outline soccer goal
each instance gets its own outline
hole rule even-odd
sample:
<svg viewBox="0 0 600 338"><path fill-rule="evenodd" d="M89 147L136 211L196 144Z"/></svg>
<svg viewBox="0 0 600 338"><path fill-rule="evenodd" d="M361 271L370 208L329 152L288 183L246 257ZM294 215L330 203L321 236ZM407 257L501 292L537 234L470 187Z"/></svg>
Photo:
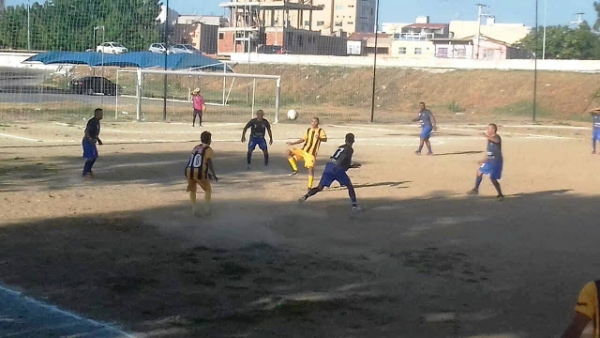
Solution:
<svg viewBox="0 0 600 338"><path fill-rule="evenodd" d="M116 99L115 118L132 118L135 111L135 118L139 121L173 121L186 122L190 120L193 112L191 92L199 88L207 106L207 111L204 115L204 120L212 122L246 122L249 117L253 117L257 109L262 109L265 113L265 117L275 123L279 120L280 95L281 91L281 77L277 75L251 74L241 74L226 72L214 72L183 70L179 71L150 69L139 69L135 70L118 70L116 78L117 84L123 88L123 94Z"/></svg>

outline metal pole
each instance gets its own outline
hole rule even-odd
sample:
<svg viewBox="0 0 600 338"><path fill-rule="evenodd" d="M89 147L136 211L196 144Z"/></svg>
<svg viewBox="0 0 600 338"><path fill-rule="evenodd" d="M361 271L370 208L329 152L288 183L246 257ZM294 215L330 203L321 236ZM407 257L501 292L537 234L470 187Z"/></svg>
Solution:
<svg viewBox="0 0 600 338"><path fill-rule="evenodd" d="M142 75L141 68L137 68L136 90L136 95L137 99L136 106L136 120L139 121L141 120L141 111L142 93L143 95L142 88Z"/></svg>
<svg viewBox="0 0 600 338"><path fill-rule="evenodd" d="M30 25L30 1L28 0L27 3L27 49L30 50L31 50L31 44Z"/></svg>
<svg viewBox="0 0 600 338"><path fill-rule="evenodd" d="M169 0L166 0L166 9L164 31L164 38L165 48L167 48L169 39L169 31L168 33L169 27ZM167 91L168 81L167 74L164 74L163 93L163 120L167 120ZM168 53L165 53L164 60L164 70L167 71L168 65Z"/></svg>
<svg viewBox="0 0 600 338"><path fill-rule="evenodd" d="M104 78L104 49L103 52L101 55L101 64L102 62L101 68L102 78ZM103 32L102 39L104 43L105 37L105 30L104 26L101 26L101 28ZM102 83L101 89L104 94L104 80L100 83Z"/></svg>
<svg viewBox="0 0 600 338"><path fill-rule="evenodd" d="M533 97L533 121L536 122L537 104L537 71L538 49L539 34L538 19L538 9L539 1L535 0L535 44L534 67L534 74Z"/></svg>
<svg viewBox="0 0 600 338"><path fill-rule="evenodd" d="M275 108L275 117L274 122L275 124L278 123L278 119L280 110L280 103L281 83L281 78L278 78L276 82L276 89Z"/></svg>
<svg viewBox="0 0 600 338"><path fill-rule="evenodd" d="M119 119L118 118L118 104L119 86L119 69L117 69L116 76L116 81L115 100L115 120Z"/></svg>
<svg viewBox="0 0 600 338"><path fill-rule="evenodd" d="M377 0L376 5L375 32L375 47L373 67L373 71L372 92L371 110L370 123L374 122L375 101L376 81L376 68L377 64L378 44L378 35L377 31L379 14L379 0Z"/></svg>
<svg viewBox="0 0 600 338"><path fill-rule="evenodd" d="M225 106L226 104L226 78L227 77L223 76L223 80L222 97L222 105ZM227 65L228 64L224 63L223 73L226 74L227 66Z"/></svg>
<svg viewBox="0 0 600 338"><path fill-rule="evenodd" d="M255 102L256 84L256 78L254 78L253 81L252 103L251 114L251 118L255 117L254 116Z"/></svg>
<svg viewBox="0 0 600 338"><path fill-rule="evenodd" d="M542 59L545 59L546 51L546 41L547 23L547 0L544 0L544 21L543 40L543 44Z"/></svg>
<svg viewBox="0 0 600 338"><path fill-rule="evenodd" d="M478 29L476 37L476 44L477 42L475 54L475 59L479 59L480 36L481 34L481 22L482 10L483 4L477 4L478 8L478 14L477 21Z"/></svg>

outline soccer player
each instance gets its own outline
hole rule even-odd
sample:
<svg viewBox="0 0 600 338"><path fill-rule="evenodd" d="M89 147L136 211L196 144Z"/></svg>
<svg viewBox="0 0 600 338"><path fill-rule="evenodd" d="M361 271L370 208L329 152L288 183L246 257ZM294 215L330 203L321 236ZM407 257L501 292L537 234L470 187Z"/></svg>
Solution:
<svg viewBox="0 0 600 338"><path fill-rule="evenodd" d="M600 141L600 108L597 108L590 112L590 113L592 117L593 121L592 146L593 144L592 150L592 154L596 154L596 141Z"/></svg>
<svg viewBox="0 0 600 338"><path fill-rule="evenodd" d="M264 155L264 163L265 167L268 166L269 158L267 144L265 138L265 131L268 132L269 138L269 145L272 145L273 141L271 127L268 121L264 117L264 112L260 108L256 113L256 118L251 119L246 125L243 130L241 141L243 144L246 140L246 133L249 128L251 129L247 155L247 168L251 170L251 163L252 153L258 144Z"/></svg>
<svg viewBox="0 0 600 338"><path fill-rule="evenodd" d="M578 297L575 309L575 313L570 324L560 338L579 338L590 321L592 321L594 326L593 331L593 338L600 338L599 319L599 307L598 288L600 285L600 279L586 284L581 291Z"/></svg>
<svg viewBox="0 0 600 338"><path fill-rule="evenodd" d="M327 137L325 131L319 127L320 121L318 117L313 117L310 128L308 128L303 137L295 142L286 142L288 146L298 145L304 142L303 148L294 148L287 151L288 159L292 169L291 177L298 174L297 160L303 159L309 174L308 181L308 190L312 189L314 178L314 169L316 158L321 142L327 142Z"/></svg>
<svg viewBox="0 0 600 338"><path fill-rule="evenodd" d="M82 177L93 178L94 176L92 169L98 156L98 152L96 144L101 145L103 144L99 137L100 131L100 122L103 118L103 111L100 107L94 110L94 117L88 120L84 133L84 136L82 140L83 156L86 160L83 170Z"/></svg>
<svg viewBox="0 0 600 338"><path fill-rule="evenodd" d="M202 116L205 111L206 113L206 105L204 99L200 94L200 88L197 88L192 91L193 111L193 123L192 127L196 126L195 125L196 119L198 117L199 121L199 125L201 128L202 124Z"/></svg>
<svg viewBox="0 0 600 338"><path fill-rule="evenodd" d="M213 150L210 146L212 135L208 130L201 133L201 144L195 146L185 169L185 174L188 184L187 188L192 206L192 211L195 215L197 211L196 192L197 194L197 185L199 185L205 193L204 213L209 213L210 207L212 189L210 181L211 176L218 183L218 178L215 173L212 160L214 155Z"/></svg>
<svg viewBox="0 0 600 338"><path fill-rule="evenodd" d="M358 163L352 163L353 150L352 146L355 140L354 134L348 133L345 137L345 144L338 147L338 148L330 158L330 160L326 165L321 179L318 186L310 190L298 200L299 204L305 201L310 197L313 196L324 189L324 187L329 187L333 181L337 181L342 186L346 186L352 203L352 210L356 211L360 210L357 204L355 191L351 181L346 172L350 168L359 168L362 166Z"/></svg>
<svg viewBox="0 0 600 338"><path fill-rule="evenodd" d="M414 122L419 121L421 125L422 130L420 136L420 140L419 147L415 154L420 155L424 144L426 144L428 149L427 155L433 155L430 140L432 130L437 130L437 126L436 120L434 116L430 110L426 108L425 102L420 102L419 105L420 109L418 117L414 118L412 121Z"/></svg>
<svg viewBox="0 0 600 338"><path fill-rule="evenodd" d="M482 134L487 140L487 154L485 159L479 162L480 167L477 172L475 186L468 194L477 195L480 184L481 184L483 175L488 175L498 194L497 199L503 201L504 197L498 180L501 179L503 166L502 143L501 137L497 133L497 124L489 124L488 127L487 132Z"/></svg>

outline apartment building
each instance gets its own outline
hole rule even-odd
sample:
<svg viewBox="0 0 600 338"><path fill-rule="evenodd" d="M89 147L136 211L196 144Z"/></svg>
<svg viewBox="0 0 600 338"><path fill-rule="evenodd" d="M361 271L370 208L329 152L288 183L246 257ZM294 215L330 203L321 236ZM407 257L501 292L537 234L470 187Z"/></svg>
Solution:
<svg viewBox="0 0 600 338"><path fill-rule="evenodd" d="M313 26L318 12L323 11L324 5L315 5L316 0L236 0L225 3L221 3L220 6L230 10L229 27L220 27L218 37L218 55L225 55L236 53L253 52L260 51L262 46L280 46L282 51L295 54L332 55L346 55L347 41L344 35L325 36L316 30L304 29L304 23L308 21L308 27Z"/></svg>
<svg viewBox="0 0 600 338"><path fill-rule="evenodd" d="M449 24L439 23L430 23L428 16L417 18L415 23L403 25L397 28L390 34L392 38L390 49L390 56L397 57L431 57L435 56L435 46L433 40L441 38L448 38L450 35Z"/></svg>
<svg viewBox="0 0 600 338"><path fill-rule="evenodd" d="M306 2L310 2L314 5L323 7L323 10L313 13L312 21L304 19L301 23L303 29L320 31L324 35L331 35L341 31L348 35L355 33L365 33L374 32L375 28L376 0L303 0ZM307 18L306 12L302 15Z"/></svg>

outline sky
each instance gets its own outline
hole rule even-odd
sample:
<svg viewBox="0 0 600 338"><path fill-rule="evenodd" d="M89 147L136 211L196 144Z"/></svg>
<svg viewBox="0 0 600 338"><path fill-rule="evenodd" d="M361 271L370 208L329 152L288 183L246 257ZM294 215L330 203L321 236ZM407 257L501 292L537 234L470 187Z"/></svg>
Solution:
<svg viewBox="0 0 600 338"><path fill-rule="evenodd" d="M464 20L476 20L477 14L477 2L491 6L486 11L496 17L496 22L503 23L523 23L529 26L535 26L535 0L431 0L427 1L405 0L380 0L380 18L379 23L396 22L402 23L413 22L417 16L428 15L432 23L447 23L451 20L457 19ZM574 13L585 12L584 19L593 24L597 16L593 7L593 0L539 0L539 25L559 25L567 25L576 20ZM224 0L169 0L169 6L181 14L223 15L223 9L219 7L219 3L228 2ZM27 2L24 0L6 0L6 6ZM547 11L544 10L547 4Z"/></svg>

